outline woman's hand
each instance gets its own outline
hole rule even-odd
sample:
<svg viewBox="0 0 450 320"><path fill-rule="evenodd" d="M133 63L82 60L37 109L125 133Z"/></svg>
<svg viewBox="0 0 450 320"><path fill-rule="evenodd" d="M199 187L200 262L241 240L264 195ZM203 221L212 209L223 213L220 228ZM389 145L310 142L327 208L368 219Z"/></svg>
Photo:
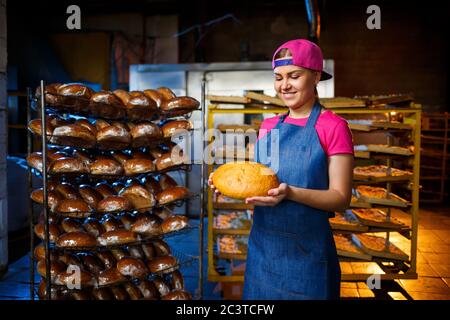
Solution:
<svg viewBox="0 0 450 320"><path fill-rule="evenodd" d="M289 186L285 183L281 183L277 188L271 189L268 192L268 196L258 196L246 198L245 202L248 204L253 204L259 206L274 206L281 202L287 195L289 188Z"/></svg>
<svg viewBox="0 0 450 320"><path fill-rule="evenodd" d="M216 187L214 185L212 180L213 172L211 172L208 179L208 184L211 189L218 195L220 193L218 189L216 189Z"/></svg>

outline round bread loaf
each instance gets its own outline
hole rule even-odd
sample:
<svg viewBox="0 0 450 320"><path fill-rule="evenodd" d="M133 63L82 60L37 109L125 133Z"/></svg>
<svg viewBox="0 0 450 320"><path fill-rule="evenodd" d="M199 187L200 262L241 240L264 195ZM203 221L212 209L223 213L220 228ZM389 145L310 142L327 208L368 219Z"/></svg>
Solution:
<svg viewBox="0 0 450 320"><path fill-rule="evenodd" d="M56 243L58 247L66 248L79 247L95 247L97 243L96 242L96 238L90 234L85 232L70 232L62 235L58 238Z"/></svg>
<svg viewBox="0 0 450 320"><path fill-rule="evenodd" d="M155 276L153 279L153 282L158 291L161 297L162 296L167 295L170 291L170 287L163 278L159 276Z"/></svg>
<svg viewBox="0 0 450 320"><path fill-rule="evenodd" d="M171 249L169 245L164 241L160 239L157 239L151 242L155 250L156 256L161 256L170 255L171 253Z"/></svg>
<svg viewBox="0 0 450 320"><path fill-rule="evenodd" d="M186 227L188 223L188 221L187 217L179 215L173 215L164 220L161 225L162 232L165 233L174 232L182 229Z"/></svg>
<svg viewBox="0 0 450 320"><path fill-rule="evenodd" d="M112 294L109 288L96 288L92 290L92 294L96 301L97 300L102 300L100 301L106 300L106 301L114 299Z"/></svg>
<svg viewBox="0 0 450 320"><path fill-rule="evenodd" d="M56 242L61 232L56 224L49 224L49 239L52 243ZM34 230L34 231L38 238L42 239L43 241L45 238L45 227L43 223L39 223L35 225Z"/></svg>
<svg viewBox="0 0 450 320"><path fill-rule="evenodd" d="M148 190L144 187L140 185L131 185L123 189L119 194L124 197L128 199L134 209L148 209L154 206L156 201L154 195Z"/></svg>
<svg viewBox="0 0 450 320"><path fill-rule="evenodd" d="M127 283L123 285L125 286L124 287L129 296L131 300L139 300L143 298L143 296L141 292L137 286L132 283Z"/></svg>
<svg viewBox="0 0 450 320"><path fill-rule="evenodd" d="M98 282L99 286L103 286L110 285L122 282L126 280L126 278L119 272L115 266L107 269L99 273L98 278Z"/></svg>
<svg viewBox="0 0 450 320"><path fill-rule="evenodd" d="M53 211L55 210L58 205L63 199L60 194L55 191L48 191L47 195L48 201L48 207ZM42 204L44 203L44 195L43 188L41 188L34 190L31 194L31 199L36 202Z"/></svg>
<svg viewBox="0 0 450 320"><path fill-rule="evenodd" d="M130 203L128 199L122 196L107 196L107 197L100 201L97 206L97 211L102 212L110 212L125 211L130 209L131 207Z"/></svg>
<svg viewBox="0 0 450 320"><path fill-rule="evenodd" d="M132 231L140 234L155 235L160 234L161 232L161 225L160 220L157 216L153 215L145 215L143 214L138 216L138 217L131 227Z"/></svg>
<svg viewBox="0 0 450 320"><path fill-rule="evenodd" d="M94 135L96 135L97 131L96 126L92 124L86 119L79 119L75 121L74 124L81 126L87 129Z"/></svg>
<svg viewBox="0 0 450 320"><path fill-rule="evenodd" d="M82 226L82 224L75 219L69 218L64 218L62 222L61 223L61 227L67 234L67 232L84 231L84 229Z"/></svg>
<svg viewBox="0 0 450 320"><path fill-rule="evenodd" d="M104 233L97 238L98 244L104 246L123 244L124 244L137 241L139 239L136 233L133 232L128 230L115 230L113 231L108 231Z"/></svg>
<svg viewBox="0 0 450 320"><path fill-rule="evenodd" d="M136 159L131 159L126 161L124 165L124 170L126 175L132 175L151 172L154 171L155 167L154 162L150 159L144 159L138 158Z"/></svg>
<svg viewBox="0 0 450 320"><path fill-rule="evenodd" d="M279 182L274 172L269 168L261 164L253 162L233 162L222 165L213 173L212 180L215 187L225 196L237 199L243 199L254 196L267 196L268 191L279 186Z"/></svg>
<svg viewBox="0 0 450 320"><path fill-rule="evenodd" d="M169 293L168 294L161 297L162 300L192 300L192 296L187 291L181 290L174 290Z"/></svg>
<svg viewBox="0 0 450 320"><path fill-rule="evenodd" d="M116 195L117 193L108 183L104 182L98 182L100 183L96 184L95 189L103 198L106 198L108 196Z"/></svg>
<svg viewBox="0 0 450 320"><path fill-rule="evenodd" d="M77 124L70 124L68 125L61 126L54 129L50 141L55 144L72 146L76 147L91 148L95 146L95 135L89 129L84 126Z"/></svg>
<svg viewBox="0 0 450 320"><path fill-rule="evenodd" d="M96 175L119 175L123 174L123 167L118 162L113 159L100 159L95 161L91 166L90 164L90 170L91 174Z"/></svg>
<svg viewBox="0 0 450 320"><path fill-rule="evenodd" d="M65 265L61 262L55 260L50 262L50 274L52 281L53 283L53 281L58 274L64 272L66 269ZM44 278L46 277L46 259L38 261L37 266L37 270L40 275Z"/></svg>
<svg viewBox="0 0 450 320"><path fill-rule="evenodd" d="M176 115L180 115L184 113L187 113L198 108L200 105L199 101L191 97L187 96L181 96L170 99L162 101L160 108L164 111L179 111ZM180 112L183 111L185 112Z"/></svg>
<svg viewBox="0 0 450 320"><path fill-rule="evenodd" d="M92 187L88 185L80 185L78 190L83 200L87 202L89 206L95 209L97 208L98 202L100 202L103 198L99 192L98 192Z"/></svg>
<svg viewBox="0 0 450 320"><path fill-rule="evenodd" d="M109 251L98 251L97 253L97 257L101 260L106 269L108 269L114 267L115 270L117 270L115 267L116 263L116 259L115 259L113 254Z"/></svg>
<svg viewBox="0 0 450 320"><path fill-rule="evenodd" d="M156 140L161 139L162 135L161 129L155 124L150 122L145 122L134 125L130 131L132 138L132 147L137 147L148 146L152 144Z"/></svg>
<svg viewBox="0 0 450 320"><path fill-rule="evenodd" d="M168 188L161 192L156 195L156 198L160 206L161 205L167 204L169 203L178 200L183 199L187 197L190 191L186 188L181 186L177 186L175 187Z"/></svg>
<svg viewBox="0 0 450 320"><path fill-rule="evenodd" d="M125 117L126 111L125 107L120 99L110 91L101 91L94 93L91 97L90 105L90 109L93 115L97 115L109 119L119 119Z"/></svg>
<svg viewBox="0 0 450 320"><path fill-rule="evenodd" d="M89 206L84 200L80 199L65 199L61 201L60 201L57 206L56 208L56 212L61 213L90 213L92 210Z"/></svg>
<svg viewBox="0 0 450 320"><path fill-rule="evenodd" d="M157 92L161 94L163 100L170 100L176 97L175 93L169 88L167 87L160 87L156 89Z"/></svg>
<svg viewBox="0 0 450 320"><path fill-rule="evenodd" d="M143 296L147 299L158 299L159 295L159 293L154 283L150 281L145 280L141 280L138 285L137 285Z"/></svg>
<svg viewBox="0 0 450 320"><path fill-rule="evenodd" d="M160 175L159 180L159 184L162 192L162 190L166 190L167 188L176 187L177 185L176 181L170 176L168 174L164 173Z"/></svg>
<svg viewBox="0 0 450 320"><path fill-rule="evenodd" d="M143 91L145 95L154 101L155 101L156 104L158 108L159 108L163 99L163 97L161 93L156 90L150 89L148 89Z"/></svg>
<svg viewBox="0 0 450 320"><path fill-rule="evenodd" d="M87 165L81 160L76 158L68 157L63 157L53 162L50 167L50 172L53 173L63 174L66 173L77 173L81 174L84 173L89 173L89 169Z"/></svg>
<svg viewBox="0 0 450 320"><path fill-rule="evenodd" d="M129 257L124 257L117 262L117 270L124 276L141 279L141 278L145 278L148 274L148 269L147 267L143 261L135 258Z"/></svg>
<svg viewBox="0 0 450 320"><path fill-rule="evenodd" d="M87 232L95 237L97 237L103 233L105 232L105 230L103 226L97 219L90 217L84 221L83 226L84 228Z"/></svg>
<svg viewBox="0 0 450 320"><path fill-rule="evenodd" d="M171 273L171 286L173 290L183 290L184 288L184 280L182 275L180 271L179 270L175 270L175 271Z"/></svg>
<svg viewBox="0 0 450 320"><path fill-rule="evenodd" d="M131 135L127 130L123 128L118 126L111 125L98 131L96 137L98 145L102 149L121 149L126 147L130 144L131 140Z"/></svg>
<svg viewBox="0 0 450 320"><path fill-rule="evenodd" d="M163 125L161 129L165 138L170 137L171 137L179 131L182 130L186 131L188 130L192 130L193 128L193 124L188 120L173 120Z"/></svg>
<svg viewBox="0 0 450 320"><path fill-rule="evenodd" d="M148 266L149 270L153 273L158 273L160 272L165 273L169 273L174 271L177 267L177 262L176 258L170 255L165 255L167 256L160 256L155 258L148 262Z"/></svg>
<svg viewBox="0 0 450 320"><path fill-rule="evenodd" d="M42 126L41 119L32 119L28 124L28 129L33 133L36 135L42 135L42 131L41 124ZM53 125L51 125L47 120L46 127L46 134L47 136L51 136L53 132L54 128Z"/></svg>
<svg viewBox="0 0 450 320"><path fill-rule="evenodd" d="M97 282L95 278L91 273L84 270L80 270L79 277L78 279L75 278L76 274L76 273L68 271L65 271L60 273L56 276L55 283L59 285L63 285L68 286L66 285L72 284L76 281L79 281L81 287L91 286L95 286Z"/></svg>
<svg viewBox="0 0 450 320"><path fill-rule="evenodd" d="M62 182L56 186L55 190L60 194L66 199L79 199L80 197L79 193L77 191L71 184L64 182Z"/></svg>

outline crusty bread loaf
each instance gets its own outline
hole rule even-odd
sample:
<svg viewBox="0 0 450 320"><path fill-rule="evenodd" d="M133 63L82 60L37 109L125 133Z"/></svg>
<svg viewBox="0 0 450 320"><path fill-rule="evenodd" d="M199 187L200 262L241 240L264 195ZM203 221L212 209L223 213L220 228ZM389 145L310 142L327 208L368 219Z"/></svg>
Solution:
<svg viewBox="0 0 450 320"><path fill-rule="evenodd" d="M240 161L225 164L220 166L213 174L212 179L214 186L225 196L238 199L243 199L254 196L267 196L267 192L271 189L279 186L279 182L274 172L269 168L261 164L253 162L246 162Z"/></svg>
<svg viewBox="0 0 450 320"><path fill-rule="evenodd" d="M125 107L122 101L116 95L109 91L99 91L101 92L94 93L91 97L90 106L90 110L93 115L97 115L109 119L119 119L124 117L126 113Z"/></svg>
<svg viewBox="0 0 450 320"><path fill-rule="evenodd" d="M176 186L174 187L168 188L161 192L156 195L156 198L159 204L162 205L167 204L174 201L187 198L189 194L189 190L187 188L180 186Z"/></svg>
<svg viewBox="0 0 450 320"><path fill-rule="evenodd" d="M165 138L171 137L175 135L178 132L182 133L188 130L192 130L193 128L193 124L188 120L173 120L163 125L161 129Z"/></svg>

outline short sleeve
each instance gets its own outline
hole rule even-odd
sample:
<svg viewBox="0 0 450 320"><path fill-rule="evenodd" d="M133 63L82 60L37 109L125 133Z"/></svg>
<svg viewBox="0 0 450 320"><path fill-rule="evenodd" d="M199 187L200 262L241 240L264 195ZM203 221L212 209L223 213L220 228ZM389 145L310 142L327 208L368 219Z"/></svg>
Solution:
<svg viewBox="0 0 450 320"><path fill-rule="evenodd" d="M329 132L329 137L327 137L327 155L330 156L338 154L354 154L353 137L350 129L347 122L344 120L338 122L334 129Z"/></svg>
<svg viewBox="0 0 450 320"><path fill-rule="evenodd" d="M268 118L266 119L261 123L259 131L257 140L261 139L264 136L272 129L276 126L278 119L278 117L274 117L272 118Z"/></svg>

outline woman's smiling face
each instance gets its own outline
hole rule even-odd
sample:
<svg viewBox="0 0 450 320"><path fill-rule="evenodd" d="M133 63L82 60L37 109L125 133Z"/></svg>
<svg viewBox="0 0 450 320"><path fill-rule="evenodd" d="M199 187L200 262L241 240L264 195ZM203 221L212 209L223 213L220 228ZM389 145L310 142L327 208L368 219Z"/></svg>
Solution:
<svg viewBox="0 0 450 320"><path fill-rule="evenodd" d="M320 72L318 72L292 65L278 66L274 70L274 75L275 79L274 84L275 89L278 95L286 105L288 107L294 109L301 107L315 95L315 88L320 79Z"/></svg>

